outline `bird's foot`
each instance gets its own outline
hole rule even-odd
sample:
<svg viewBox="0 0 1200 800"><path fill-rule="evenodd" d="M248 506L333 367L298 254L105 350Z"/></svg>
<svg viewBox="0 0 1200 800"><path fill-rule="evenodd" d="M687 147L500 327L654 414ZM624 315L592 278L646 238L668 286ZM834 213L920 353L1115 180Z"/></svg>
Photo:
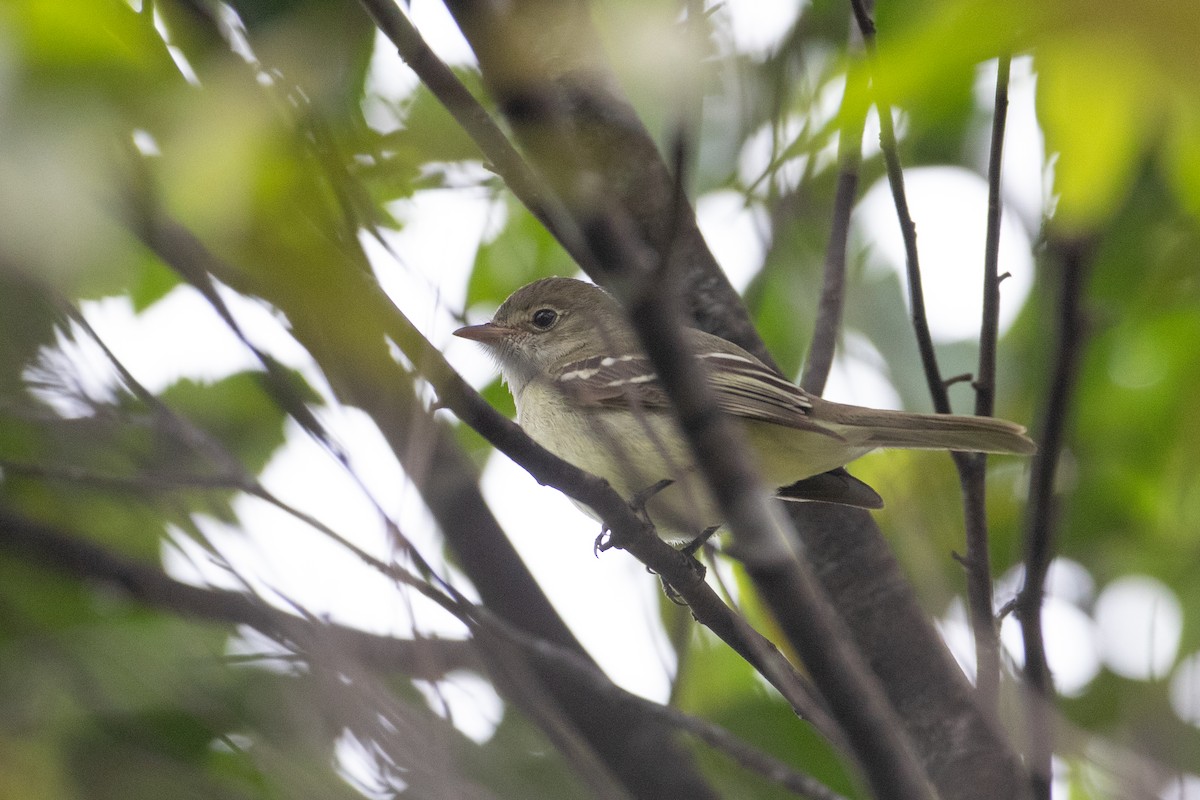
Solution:
<svg viewBox="0 0 1200 800"><path fill-rule="evenodd" d="M645 505L657 494L675 482L670 479L664 479L636 493L629 501L630 508L647 524L653 527L653 522L650 518ZM597 558L602 553L613 547L612 536L612 531L607 525L603 525L600 533L595 540L593 550L594 554Z"/></svg>

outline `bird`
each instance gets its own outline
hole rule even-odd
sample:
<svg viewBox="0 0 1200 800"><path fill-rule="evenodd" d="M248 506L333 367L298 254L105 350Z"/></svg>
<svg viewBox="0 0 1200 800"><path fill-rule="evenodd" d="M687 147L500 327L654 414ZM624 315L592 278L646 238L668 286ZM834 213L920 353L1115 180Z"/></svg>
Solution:
<svg viewBox="0 0 1200 800"><path fill-rule="evenodd" d="M721 514L674 415L667 394L618 301L600 286L572 278L552 277L535 281L511 293L489 322L459 328L453 335L480 343L493 358L515 401L518 424L539 444L577 467L606 479L623 498L640 505L664 540L691 541L722 524ZM881 410L829 401L803 390L740 346L698 329L684 328L686 341L702 366L719 411L740 421L762 479L782 500L834 502L867 508L882 508L882 498L866 484L851 476L841 467L877 448L929 449L1029 455L1037 449L1020 424L996 418Z"/></svg>

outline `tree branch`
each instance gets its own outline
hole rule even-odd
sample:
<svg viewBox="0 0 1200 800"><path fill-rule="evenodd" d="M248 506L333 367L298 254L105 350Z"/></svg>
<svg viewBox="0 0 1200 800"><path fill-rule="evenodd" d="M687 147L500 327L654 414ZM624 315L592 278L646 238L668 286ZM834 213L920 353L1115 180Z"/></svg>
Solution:
<svg viewBox="0 0 1200 800"><path fill-rule="evenodd" d="M1083 299L1093 242L1081 239L1052 243L1051 249L1061 264L1055 354L1048 385L1048 394L1040 422L1039 450L1033 461L1028 512L1025 535L1025 574L1023 586L1016 599L1015 609L1020 621L1025 652L1026 723L1029 740L1027 755L1035 799L1050 800L1052 737L1050 710L1053 697L1053 683L1047 662L1041 617L1044 584L1053 556L1058 507L1054 484L1059 459L1066 437L1070 405L1083 352L1086 327Z"/></svg>
<svg viewBox="0 0 1200 800"><path fill-rule="evenodd" d="M994 714L998 701L1000 676L1000 642L995 612L986 507L986 480L987 454L954 454L964 501L967 590L976 657L976 686L981 706ZM994 407L1000 296L998 266L1002 205L1001 188L1003 148L1007 117L1009 77L1011 58L1004 54L998 61L988 173L988 209L984 261L982 317L981 321L979 363L974 384L976 395L975 414L981 416L993 416Z"/></svg>
<svg viewBox="0 0 1200 800"><path fill-rule="evenodd" d="M662 276L670 271L651 268L644 250L638 249L634 228L615 216L595 215L583 227L598 261L614 274L623 275L630 291L626 298L629 317L670 398L693 451L733 535L734 550L774 611L786 611L778 616L842 728L867 780L879 798L933 798L933 793L900 722L873 674L866 668L804 558L793 545L799 540L761 486L744 441L729 418L718 412L701 367L687 347L676 315L669 286Z"/></svg>
<svg viewBox="0 0 1200 800"><path fill-rule="evenodd" d="M605 59L586 4L553 0L523 0L502 4L473 0L449 0L446 4L479 59L484 83L498 104L529 161L579 224L578 205L601 187L607 200L622 207L643 240L659 255L671 254L678 263L689 314L698 327L736 342L768 363L773 363L733 289L703 239L689 204L681 216L679 237L672 237L674 216L673 179L654 142L621 90ZM579 265L601 285L610 285L614 275L590 262L590 254Z"/></svg>
<svg viewBox="0 0 1200 800"><path fill-rule="evenodd" d="M833 362L837 341L840 334L844 302L847 246L851 216L857 195L866 109L858 100L864 93L867 82L867 71L853 62L848 68L840 115L842 119L838 148L838 172L830 234L823 265L823 278L813 336L800 385L808 391L818 396L822 394Z"/></svg>
<svg viewBox="0 0 1200 800"><path fill-rule="evenodd" d="M470 641L441 639L406 641L373 635L359 630L327 622L313 622L279 610L250 595L241 592L193 586L171 578L155 567L115 554L81 536L67 533L0 507L0 549L81 582L115 586L139 603L189 618L225 624L246 625L285 645L307 641L318 634L335 647L380 670L398 670L419 679L436 681L455 669L479 669L481 665Z"/></svg>
<svg viewBox="0 0 1200 800"><path fill-rule="evenodd" d="M572 674L618 705L633 707L699 739L747 769L796 794L816 800L844 800L821 783L750 746L721 727L635 695L611 683L590 660L580 654L531 635L482 608L446 607L471 630L484 626L493 634L490 640L419 639L407 641L284 612L247 593L189 585L169 577L158 568L116 554L76 534L71 534L0 508L0 550L86 584L115 586L134 601L158 610L208 622L249 626L293 651L337 653L381 674L399 672L412 678L434 682L457 670L484 671L479 649L495 646L496 636L519 646L525 655L545 667Z"/></svg>
<svg viewBox="0 0 1200 800"><path fill-rule="evenodd" d="M209 274L246 293L264 298L289 317L293 335L307 348L327 376L336 394L346 403L360 408L371 416L426 503L466 573L489 607L503 618L537 636L585 654L508 541L479 492L477 468L465 457L449 430L432 419L417 400L412 377L398 365L390 352L386 332L397 312L374 281L351 263L317 262L307 268L324 271L316 279L323 288L321 314L317 314L293 273L295 264L268 263L243 270L216 257L192 233L148 202L140 203L141 216L130 223L137 235L169 265L184 275ZM542 674L546 688L631 791L655 798L683 786L700 798L712 797L710 788L692 766L690 756L675 746L661 723L606 705L602 698L556 674ZM638 743L643 739L657 743L652 760ZM338 322L352 317L358 322L351 327Z"/></svg>
<svg viewBox="0 0 1200 800"><path fill-rule="evenodd" d="M1002 192L1002 165L1008 106L1008 94L1012 56L1005 54L998 59L988 166L988 207L984 261L984 291L980 338L979 364L974 383L976 395L975 415L991 417L994 413L996 370L1000 299L1000 282L998 263L1003 203Z"/></svg>
<svg viewBox="0 0 1200 800"><path fill-rule="evenodd" d="M633 224L648 232L638 239L656 255L649 260L656 265L669 255L674 269L684 271L681 288L696 326L736 342L765 360L769 358L740 301L727 285L702 240L692 234L691 213L685 236L671 248L672 184L652 141L613 86L618 85L596 42L585 7L572 3L541 3L531 0L499 5L473 0L452 0L448 4L478 58L484 80L538 170L569 186L587 185L624 209ZM1024 796L1023 772L1006 739L982 717L956 664L928 620L871 516L857 510L818 504L790 504L788 514L802 526L804 542L837 609L850 624L854 640L884 683L944 800L968 800L986 790L998 798ZM590 273L602 285L618 288L626 269ZM599 152L581 168L576 154L584 142ZM785 618L803 611L774 602L776 614ZM759 586L765 597L772 587Z"/></svg>
<svg viewBox="0 0 1200 800"><path fill-rule="evenodd" d="M505 184L558 241L578 264L585 265L589 255L576 227L556 195L548 191L544 183L531 169L487 111L456 76L451 68L436 55L394 0L359 0L379 28L395 45L400 56L476 144Z"/></svg>
<svg viewBox="0 0 1200 800"><path fill-rule="evenodd" d="M880 142L906 255L906 272L910 301L910 314L927 383L937 413L951 413L946 386L941 376L929 328L925 307L916 239L916 229L909 210L890 104L882 95L874 76L879 75L875 63L875 28L863 0L850 0L872 68L872 80L880 124Z"/></svg>
<svg viewBox="0 0 1200 800"><path fill-rule="evenodd" d="M964 504L967 586L976 656L978 691L984 709L995 709L999 677L999 642L993 607L984 482L986 474L986 458L982 454L951 453L959 478ZM876 103L880 118L882 150L906 253L906 271L911 307L910 311L924 373L935 410L939 413L951 413L947 383L941 376L925 309L914 222L909 211L889 103L881 96L876 83ZM1001 60L1002 80L998 79L989 174L990 186L995 186L995 200L989 190L988 240L985 250L985 295L981 339L980 369L987 371L985 394L990 414L995 368L996 321L998 313L998 279L995 275L998 247L1000 203L998 194L1007 94L1008 60ZM874 27L863 0L850 0L865 41L870 63L875 64Z"/></svg>

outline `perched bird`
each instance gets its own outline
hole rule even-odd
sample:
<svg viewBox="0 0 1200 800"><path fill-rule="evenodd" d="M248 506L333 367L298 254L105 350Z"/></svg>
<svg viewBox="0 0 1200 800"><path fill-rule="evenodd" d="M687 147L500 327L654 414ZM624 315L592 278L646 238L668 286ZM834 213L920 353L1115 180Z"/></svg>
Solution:
<svg viewBox="0 0 1200 800"><path fill-rule="evenodd" d="M663 538L689 540L722 521L654 370L617 301L600 287L574 279L546 278L519 288L501 305L491 322L460 328L454 335L479 342L494 356L514 398L520 425L535 441L576 466L606 479L623 497L640 500ZM805 392L742 348L711 334L688 328L685 336L705 369L719 409L741 421L763 479L787 500L820 500L872 508L883 506L875 491L838 468L879 447L1031 454L1036 448L1019 424L992 418L885 411L831 402Z"/></svg>

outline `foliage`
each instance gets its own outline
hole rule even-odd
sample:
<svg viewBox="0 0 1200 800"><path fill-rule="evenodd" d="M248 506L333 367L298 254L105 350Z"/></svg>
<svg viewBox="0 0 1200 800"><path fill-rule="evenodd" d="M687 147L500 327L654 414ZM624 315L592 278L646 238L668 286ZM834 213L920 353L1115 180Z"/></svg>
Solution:
<svg viewBox="0 0 1200 800"><path fill-rule="evenodd" d="M383 289L399 273L449 299L451 317L496 307L513 289L537 277L575 272L571 258L427 85L398 98L380 95L373 76L405 69L358 3L14 0L0 8L0 668L0 798L272 797L568 797L596 790L576 754L494 650L459 664L441 639L372 630L362 638L418 648L430 661L374 658L331 637L345 633L265 574L248 574L236 555L272 533L252 525L251 500L284 509L295 500L272 496L264 476L308 437L354 481L374 485L368 454L346 450L334 420L349 407L364 412L446 532L456 517L437 515L438 498L453 497L466 525L479 476L455 443L480 454L479 437L429 409L431 366L404 355L411 336ZM1200 49L1200 18L1189 0L1163 0L1131 13L1124 3L955 0L877 3L877 47L865 56L854 41L849 4L816 0L765 50L734 46L726 7L684 24L696 3L593 3L596 26L628 96L664 152L689 136L693 197L736 192L766 242L744 294L753 321L784 372L797 377L810 344L837 186L836 139L844 121L880 97L896 107L904 166L957 166L983 175L980 153L994 109L978 97L1004 53L1031 59L1051 199L1027 234L1039 243L1031 295L1001 342L997 415L1042 426L1059 307L1057 244L1086 241L1091 255L1084 299L1087 335L1057 479L1054 552L1081 568L1082 582L1049 587L1069 607L1098 670L1055 701L1062 791L1074 796L1167 796L1174 777L1200 797L1200 582L1200 428L1194 408L1200 389ZM799 719L737 654L663 604L677 662L671 702L850 797L867 794L853 763ZM853 471L888 498L878 520L929 617L951 628L965 599L961 497L952 464L943 454L890 454L865 458ZM160 348L170 380L146 386L85 325L102 300L146 317L184 294L218 312L196 336L264 309L282 334L267 345L238 329L239 366L214 378ZM863 222L850 246L844 341L868 342L906 408L930 406L897 273L879 267ZM381 255L407 227L402 204L427 202L432 193L487 199L492 216L463 285L454 285L434 251L404 265ZM1181 613L1177 644L1142 675L1114 668L1111 620L1097 618L1104 589L1129 576L1150 576ZM403 541L390 486L370 513L318 520L334 530L388 528L367 555L404 564L431 593L445 593L432 571L470 597L468 554L423 544L424 565ZM1025 559L1027 468L1000 458L988 465L992 574L1011 577ZM792 794L689 735L679 738L721 796L773 798ZM454 727L446 697L467 672L493 683L503 702L493 731L474 739ZM740 566L722 565L748 620L787 648ZM975 341L938 342L944 375L975 370ZM497 119L510 113L471 64L452 70ZM1131 609L1126 639L1152 652L1155 620ZM1019 703L1004 703L1001 716L1016 750L1025 746ZM883 158L868 140L859 187L884 178ZM1018 696L1021 648L1006 655L1004 695ZM395 607L428 602L400 579L387 588ZM508 413L508 395L493 381L483 394ZM867 96L846 75L867 68L874 77ZM966 384L951 391L960 411L974 400ZM760 170L738 166L766 145ZM983 253L963 253L963 269L978 269ZM700 32L697 49L665 44ZM43 533L18 537L16 519ZM506 130L533 152L509 116ZM454 637L479 622L458 618Z"/></svg>

